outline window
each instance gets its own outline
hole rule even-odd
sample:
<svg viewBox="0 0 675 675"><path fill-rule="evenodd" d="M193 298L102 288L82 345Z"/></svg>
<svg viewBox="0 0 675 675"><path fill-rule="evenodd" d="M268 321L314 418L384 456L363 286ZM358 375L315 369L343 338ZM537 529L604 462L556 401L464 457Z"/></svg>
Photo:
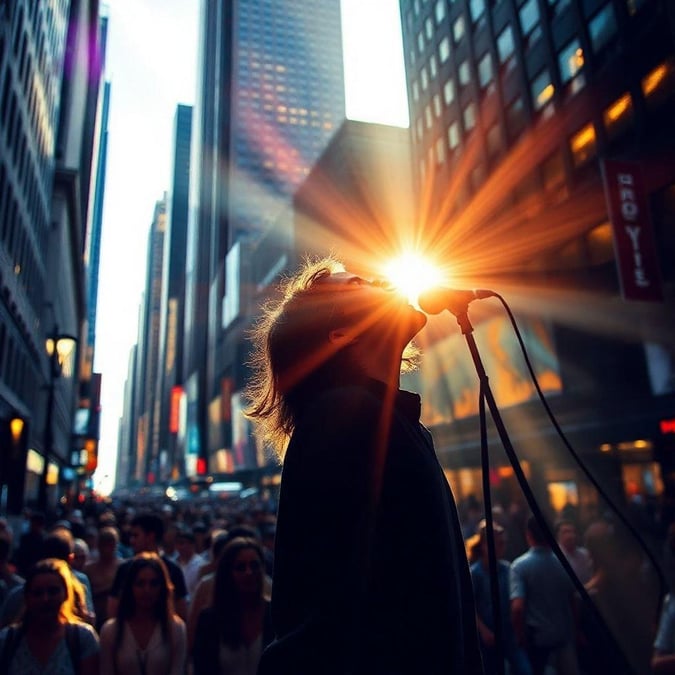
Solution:
<svg viewBox="0 0 675 675"><path fill-rule="evenodd" d="M575 39L566 45L559 53L558 58L561 80L563 84L568 82L575 77L584 65L584 55L578 39Z"/></svg>
<svg viewBox="0 0 675 675"><path fill-rule="evenodd" d="M549 102L553 95L554 89L548 69L545 69L535 77L531 84L531 92L533 104L535 110L540 110Z"/></svg>
<svg viewBox="0 0 675 675"><path fill-rule="evenodd" d="M418 141L421 141L423 137L423 122L421 118L418 118L417 121L416 125L416 129L417 137Z"/></svg>
<svg viewBox="0 0 675 675"><path fill-rule="evenodd" d="M491 55L488 51L480 60L478 64L478 78L481 89L485 89L489 85L493 78L493 68Z"/></svg>
<svg viewBox="0 0 675 675"><path fill-rule="evenodd" d="M425 21L425 32L427 40L430 41L433 39L433 23L431 18L427 17Z"/></svg>
<svg viewBox="0 0 675 675"><path fill-rule="evenodd" d="M438 48L439 58L441 63L445 63L448 59L450 55L450 43L448 38L446 35L441 41Z"/></svg>
<svg viewBox="0 0 675 675"><path fill-rule="evenodd" d="M441 116L442 111L442 107L440 97L438 94L435 94L433 98L433 105L434 113L437 118Z"/></svg>
<svg viewBox="0 0 675 675"><path fill-rule="evenodd" d="M456 121L452 123L448 129L448 146L452 151L459 145L460 139L459 123Z"/></svg>
<svg viewBox="0 0 675 675"><path fill-rule="evenodd" d="M460 86L465 86L469 84L471 80L471 76L470 71L468 60L464 60L459 66L458 70L459 80Z"/></svg>
<svg viewBox="0 0 675 675"><path fill-rule="evenodd" d="M589 123L583 127L570 138L570 149L572 153L574 163L576 167L582 166L595 156L596 152L596 134L593 124Z"/></svg>
<svg viewBox="0 0 675 675"><path fill-rule="evenodd" d="M419 88L418 84L416 80L414 80L412 84L412 89L414 102L419 100Z"/></svg>
<svg viewBox="0 0 675 675"><path fill-rule="evenodd" d="M464 108L463 115L464 130L468 132L473 129L476 125L476 107L475 103L471 102Z"/></svg>
<svg viewBox="0 0 675 675"><path fill-rule="evenodd" d="M474 24L478 22L485 14L485 0L470 0L470 9L471 19Z"/></svg>
<svg viewBox="0 0 675 675"><path fill-rule="evenodd" d="M435 55L430 56L429 64L430 76L432 79L436 77L438 71L437 68L437 63Z"/></svg>
<svg viewBox="0 0 675 675"><path fill-rule="evenodd" d="M642 90L649 107L653 107L658 105L664 101L675 92L675 63L671 60L662 63L651 71L642 79L641 84Z"/></svg>
<svg viewBox="0 0 675 675"><path fill-rule="evenodd" d="M446 105L450 105L455 97L455 86L453 78L449 78L445 83L443 89L443 93L444 101Z"/></svg>
<svg viewBox="0 0 675 675"><path fill-rule="evenodd" d="M426 105L428 106L425 106L425 120L427 129L431 129L433 122L430 105Z"/></svg>
<svg viewBox="0 0 675 675"><path fill-rule="evenodd" d="M423 67L420 72L420 79L422 88L425 92L428 86L428 77L426 67Z"/></svg>
<svg viewBox="0 0 675 675"><path fill-rule="evenodd" d="M435 16L437 24L440 24L446 15L446 11L445 7L446 3L446 0L437 0L435 7Z"/></svg>
<svg viewBox="0 0 675 675"><path fill-rule="evenodd" d="M453 25L453 38L455 43L457 43L461 40L465 33L465 21L463 16L459 16L456 20Z"/></svg>
<svg viewBox="0 0 675 675"><path fill-rule="evenodd" d="M617 33L617 23L613 5L608 4L589 22L589 32L593 49L596 52L602 49Z"/></svg>
<svg viewBox="0 0 675 675"><path fill-rule="evenodd" d="M418 50L420 54L423 54L424 50L424 37L421 31L418 34L417 38L417 42Z"/></svg>
<svg viewBox="0 0 675 675"><path fill-rule="evenodd" d="M511 27L509 24L500 34L497 38L497 47L500 63L504 64L514 55L514 45L513 32Z"/></svg>
<svg viewBox="0 0 675 675"><path fill-rule="evenodd" d="M564 9L568 7L571 3L571 0L548 0L548 4L551 6L554 17L560 15Z"/></svg>
<svg viewBox="0 0 675 675"><path fill-rule="evenodd" d="M603 113L603 120L608 136L610 140L615 138L624 132L632 125L633 119L633 107L632 100L629 93L626 93L611 104Z"/></svg>
<svg viewBox="0 0 675 675"><path fill-rule="evenodd" d="M442 164L445 159L445 145L442 137L437 139L435 146L436 150L436 160L438 164Z"/></svg>
<svg viewBox="0 0 675 675"><path fill-rule="evenodd" d="M520 23L523 36L529 36L537 26L539 22L539 12L537 0L529 0L520 8L519 15Z"/></svg>
<svg viewBox="0 0 675 675"><path fill-rule="evenodd" d="M526 123L525 110L523 99L519 97L506 108L506 119L508 132L511 138L516 138L524 128Z"/></svg>
<svg viewBox="0 0 675 675"><path fill-rule="evenodd" d="M494 124L488 131L486 135L486 144L488 155L492 158L502 150L502 137L500 128L498 124Z"/></svg>

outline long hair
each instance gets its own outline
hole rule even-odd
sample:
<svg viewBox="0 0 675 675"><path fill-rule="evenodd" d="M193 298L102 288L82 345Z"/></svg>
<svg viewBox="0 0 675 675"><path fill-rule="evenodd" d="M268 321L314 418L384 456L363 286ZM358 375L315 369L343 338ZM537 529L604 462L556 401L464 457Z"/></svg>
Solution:
<svg viewBox="0 0 675 675"><path fill-rule="evenodd" d="M174 615L173 596L173 587L165 565L159 556L155 553L143 552L133 558L126 573L122 587L116 618L116 634L115 643L118 650L121 646L123 634L124 623L134 616L136 610L136 606L133 592L136 579L143 569L150 569L156 572L160 579L160 594L155 609L155 617L159 622L164 640L171 641L171 635L170 626Z"/></svg>
<svg viewBox="0 0 675 675"><path fill-rule="evenodd" d="M246 391L249 405L245 413L258 424L258 436L262 442L271 446L282 459L286 445L307 403L331 386L358 382L363 376L362 369L355 360L348 346L340 349L330 344L328 337L330 331L345 325L356 325L363 317L364 309L348 302L341 291L321 282L332 274L346 271L341 263L331 257L307 261L297 274L282 281L278 296L263 306L261 315L250 334L253 345L253 354L249 364L254 372ZM409 345L403 353L402 373L411 368L417 355L416 347Z"/></svg>
<svg viewBox="0 0 675 675"><path fill-rule="evenodd" d="M77 615L76 604L77 594L83 592L82 586L72 573L71 569L65 561L55 558L45 558L32 566L26 575L24 589L25 596L31 592L32 586L38 576L44 574L50 574L58 577L65 591L65 599L59 610L59 622L64 623L82 623L81 618ZM32 619L26 605L22 617L22 624L27 625Z"/></svg>
<svg viewBox="0 0 675 675"><path fill-rule="evenodd" d="M214 609L222 640L227 644L235 648L243 643L241 624L242 601L234 580L234 568L237 557L243 550L254 550L259 559L260 563L259 571L260 603L264 602L263 590L264 562L264 555L261 546L257 540L249 537L236 537L224 547L219 560L215 578L212 605Z"/></svg>

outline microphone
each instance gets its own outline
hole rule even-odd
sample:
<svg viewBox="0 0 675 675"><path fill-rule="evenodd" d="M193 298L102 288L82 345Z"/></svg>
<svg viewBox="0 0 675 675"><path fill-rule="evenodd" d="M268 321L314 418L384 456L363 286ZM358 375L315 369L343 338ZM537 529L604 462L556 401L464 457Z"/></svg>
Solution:
<svg viewBox="0 0 675 675"><path fill-rule="evenodd" d="M418 303L423 311L428 314L438 314L447 309L451 313L456 314L466 310L468 304L474 300L496 296L493 291L484 289L468 290L460 290L442 287L435 287L419 294Z"/></svg>

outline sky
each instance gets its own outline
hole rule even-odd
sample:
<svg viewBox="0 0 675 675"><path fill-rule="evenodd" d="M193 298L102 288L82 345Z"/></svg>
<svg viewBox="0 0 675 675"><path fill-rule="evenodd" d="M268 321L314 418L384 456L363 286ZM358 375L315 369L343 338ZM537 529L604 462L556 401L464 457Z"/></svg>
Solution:
<svg viewBox="0 0 675 675"><path fill-rule="evenodd" d="M177 103L193 104L195 93L199 0L108 0L108 42L106 58L106 79L111 82L111 97L96 333L95 370L102 373L102 411L98 469L94 476L95 488L106 494L113 488L119 419L122 413L129 353L137 338L139 306L145 282L147 241L155 204L170 187L173 146L173 122ZM407 127L408 115L400 31L398 0L342 0L342 12L347 118Z"/></svg>

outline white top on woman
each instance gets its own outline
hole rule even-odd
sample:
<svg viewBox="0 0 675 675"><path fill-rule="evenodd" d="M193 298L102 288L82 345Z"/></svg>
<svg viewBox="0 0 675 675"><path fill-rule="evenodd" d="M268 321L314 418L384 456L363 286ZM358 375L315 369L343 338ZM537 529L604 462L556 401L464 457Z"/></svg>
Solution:
<svg viewBox="0 0 675 675"><path fill-rule="evenodd" d="M121 644L118 650L115 644L117 628L116 619L109 619L102 628L100 636L101 656L101 675L183 675L186 661L186 634L185 625L180 618L174 617L171 626L171 643L163 639L161 627L158 623L145 649L140 648L128 624L124 625Z"/></svg>

